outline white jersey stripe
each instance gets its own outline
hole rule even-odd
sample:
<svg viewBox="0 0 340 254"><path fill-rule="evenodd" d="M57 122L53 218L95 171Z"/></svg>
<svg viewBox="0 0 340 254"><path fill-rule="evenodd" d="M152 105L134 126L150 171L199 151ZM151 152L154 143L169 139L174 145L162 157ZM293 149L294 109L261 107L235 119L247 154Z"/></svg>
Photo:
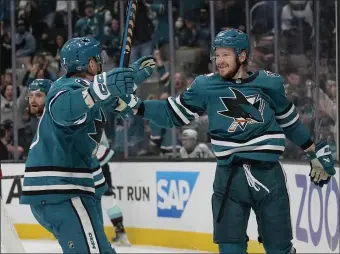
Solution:
<svg viewBox="0 0 340 254"><path fill-rule="evenodd" d="M105 182L105 177L104 176L99 180L94 182L94 185L97 186Z"/></svg>
<svg viewBox="0 0 340 254"><path fill-rule="evenodd" d="M25 172L24 176L27 177L58 177L77 178L82 178L93 179L93 177L92 173L82 173L68 172L50 171L40 171L38 172Z"/></svg>
<svg viewBox="0 0 340 254"><path fill-rule="evenodd" d="M172 108L175 112L181 119L185 124L189 124L190 123L189 119L185 116L177 106L176 104L170 96L168 99L168 101L170 104Z"/></svg>
<svg viewBox="0 0 340 254"><path fill-rule="evenodd" d="M263 145L259 146L250 146L234 148L229 150L218 152L214 152L217 157L226 156L228 156L234 153L247 151L251 151L270 150L281 151L283 152L285 148L284 146L272 145Z"/></svg>
<svg viewBox="0 0 340 254"><path fill-rule="evenodd" d="M76 197L71 199L72 204L80 220L81 225L83 229L86 240L88 244L90 253L100 253L99 248L98 242L96 236L91 220L88 213L81 200L79 197Z"/></svg>
<svg viewBox="0 0 340 254"><path fill-rule="evenodd" d="M30 186L23 186L23 191L36 191L55 190L70 190L75 189L90 192L95 193L95 189L91 187L81 186L79 185L67 184L65 185L48 185Z"/></svg>
<svg viewBox="0 0 340 254"><path fill-rule="evenodd" d="M195 117L196 118L200 117L199 116L198 114L191 111L183 105L182 104L180 100L180 98L178 95L176 98L176 103L178 104L185 109L187 113Z"/></svg>
<svg viewBox="0 0 340 254"><path fill-rule="evenodd" d="M293 103L292 106L288 112L282 115L277 115L275 116L277 120L278 119L283 119L287 118L290 114L292 114L295 109L295 105Z"/></svg>
<svg viewBox="0 0 340 254"><path fill-rule="evenodd" d="M292 120L285 124L281 124L280 126L281 128L285 128L290 126L294 124L294 123L298 121L299 117L299 114L297 114Z"/></svg>
<svg viewBox="0 0 340 254"><path fill-rule="evenodd" d="M101 172L102 174L102 168L99 168L99 169L92 173L93 177L94 177L100 174Z"/></svg>
<svg viewBox="0 0 340 254"><path fill-rule="evenodd" d="M259 142L270 139L285 139L285 135L283 134L268 134L256 138L244 143L239 143L226 141L222 141L211 139L211 143L214 145L224 146L229 147L240 147L252 145Z"/></svg>

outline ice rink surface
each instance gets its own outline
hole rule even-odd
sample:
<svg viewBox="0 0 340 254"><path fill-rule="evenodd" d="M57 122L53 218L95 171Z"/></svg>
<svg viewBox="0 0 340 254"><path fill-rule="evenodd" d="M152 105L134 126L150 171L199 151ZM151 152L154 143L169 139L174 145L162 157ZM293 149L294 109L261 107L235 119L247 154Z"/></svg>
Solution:
<svg viewBox="0 0 340 254"><path fill-rule="evenodd" d="M131 247L115 246L114 246L117 253L205 253L203 252L193 250L177 249L165 248L161 247L147 246L137 246L132 245ZM39 241L33 240L22 240L26 253L62 253L61 249L59 245L56 241L48 240L43 240Z"/></svg>

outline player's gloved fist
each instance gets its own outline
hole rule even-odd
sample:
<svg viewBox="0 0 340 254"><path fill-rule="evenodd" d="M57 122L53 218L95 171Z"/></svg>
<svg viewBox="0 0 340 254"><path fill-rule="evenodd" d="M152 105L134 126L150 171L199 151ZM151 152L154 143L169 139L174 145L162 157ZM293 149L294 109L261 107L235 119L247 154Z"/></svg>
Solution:
<svg viewBox="0 0 340 254"><path fill-rule="evenodd" d="M331 153L330 148L326 141L320 141L322 142L316 144L315 147L315 153L313 152L308 152L307 154L310 160L311 170L309 176L310 176L310 180L316 185L321 187L329 182L331 177L335 174L335 170L334 163Z"/></svg>
<svg viewBox="0 0 340 254"><path fill-rule="evenodd" d="M134 84L134 80L136 76L136 72L131 68L115 68L108 72L104 72L100 74L94 76L94 80L91 84L89 89L92 97L95 101L101 101L105 100L110 97L117 97L122 95L129 94L133 93Z"/></svg>
<svg viewBox="0 0 340 254"><path fill-rule="evenodd" d="M128 107L131 108L135 108L135 109L139 108L139 107L142 102L142 100L133 94L128 94L130 95L121 96L120 99L125 102Z"/></svg>
<svg viewBox="0 0 340 254"><path fill-rule="evenodd" d="M118 98L117 105L115 109L115 112L119 114L122 119L126 119L133 115L133 112L131 108L120 98Z"/></svg>
<svg viewBox="0 0 340 254"><path fill-rule="evenodd" d="M131 66L137 74L134 80L135 83L137 87L135 87L135 91L136 90L138 86L142 83L153 74L153 70L156 66L156 63L154 58L152 57L154 56L145 56L143 57L142 57L132 64L131 65Z"/></svg>

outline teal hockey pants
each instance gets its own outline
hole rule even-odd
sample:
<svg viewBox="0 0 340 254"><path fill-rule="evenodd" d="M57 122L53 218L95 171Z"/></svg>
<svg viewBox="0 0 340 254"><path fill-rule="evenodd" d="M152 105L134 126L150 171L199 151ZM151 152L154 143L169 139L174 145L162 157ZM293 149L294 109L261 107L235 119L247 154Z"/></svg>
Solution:
<svg viewBox="0 0 340 254"><path fill-rule="evenodd" d="M100 199L82 196L83 197L76 197L57 204L47 204L31 205L31 209L34 216L41 225L53 234L58 241L64 253L116 253L108 241L104 231L103 218Z"/></svg>
<svg viewBox="0 0 340 254"><path fill-rule="evenodd" d="M214 242L219 244L220 253L246 253L248 237L247 236L247 227L251 209L255 212L258 225L258 231L267 253L290 253L292 246L292 230L290 212L289 197L287 192L285 175L279 162L266 162L243 160L227 166L217 166L213 188L212 204L214 224Z"/></svg>

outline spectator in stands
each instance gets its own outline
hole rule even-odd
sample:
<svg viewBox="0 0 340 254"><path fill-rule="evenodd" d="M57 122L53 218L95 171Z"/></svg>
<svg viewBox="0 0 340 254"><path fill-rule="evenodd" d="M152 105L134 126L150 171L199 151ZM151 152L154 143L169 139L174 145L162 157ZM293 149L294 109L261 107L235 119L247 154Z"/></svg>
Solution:
<svg viewBox="0 0 340 254"><path fill-rule="evenodd" d="M118 18L114 17L111 22L111 26L105 26L104 31L104 35L102 45L102 49L105 50L110 60L111 61L118 65L119 61L120 51L121 45L120 26Z"/></svg>
<svg viewBox="0 0 340 254"><path fill-rule="evenodd" d="M187 85L187 80L184 73L182 72L176 72L175 75L175 96L177 96L181 94L187 88L188 84Z"/></svg>
<svg viewBox="0 0 340 254"><path fill-rule="evenodd" d="M196 25L193 21L192 22L191 17L182 18L184 17L178 17L175 24L176 29L175 30L175 34L177 42L177 46L178 48L185 47L193 47L197 46L198 34L197 27L196 29Z"/></svg>
<svg viewBox="0 0 340 254"><path fill-rule="evenodd" d="M166 68L163 61L163 58L159 49L156 49L153 54L156 61L157 69L157 71L159 75L159 80L160 84L164 85L164 87L167 87L168 90L170 88L168 87L170 82L169 77L170 77L170 73L169 72Z"/></svg>
<svg viewBox="0 0 340 254"><path fill-rule="evenodd" d="M281 27L282 31L284 48L290 53L301 56L308 50L310 50L312 45L310 42L312 37L314 33L313 16L312 1L308 0L290 0L288 4L283 7L281 15ZM299 64L304 64L305 59L303 58L296 57L298 62L303 61Z"/></svg>
<svg viewBox="0 0 340 254"><path fill-rule="evenodd" d="M24 19L19 19L17 22L17 32L15 40L16 44L16 56L20 58L21 57L29 57L33 56L36 50L36 40L33 36L28 30L27 24Z"/></svg>
<svg viewBox="0 0 340 254"><path fill-rule="evenodd" d="M216 31L220 31L229 28L236 28L240 30L245 31L246 26L245 25L246 18L245 11L245 1L243 0L229 0L227 1L214 1L216 6L215 15L215 26Z"/></svg>
<svg viewBox="0 0 340 254"><path fill-rule="evenodd" d="M1 50L0 48L1 54L0 73L0 76L4 75L6 70L7 69L11 67L11 39L10 34L7 32L0 36L0 40L1 46L0 44Z"/></svg>
<svg viewBox="0 0 340 254"><path fill-rule="evenodd" d="M36 49L40 49L41 45L45 43L45 41L48 37L48 31L49 27L48 26L45 22L41 20L38 14L36 6L34 2L27 2L24 9L23 13L20 15L19 13L19 19L20 19L24 20L28 31L31 31L31 33L35 39L36 43Z"/></svg>
<svg viewBox="0 0 340 254"><path fill-rule="evenodd" d="M162 56L165 61L168 60L169 50L169 37L168 10L168 4L167 0L154 0L152 4L147 4L145 1L145 3L152 11L155 17L154 18L155 30L154 37L154 41L155 47L159 49L161 52Z"/></svg>
<svg viewBox="0 0 340 254"><path fill-rule="evenodd" d="M154 30L154 26L153 23L149 17L149 7L145 4L145 0L138 0L138 10L136 16L136 25L134 29L133 45L131 53L130 62L134 62L142 56L146 56L152 54L153 46L152 42L152 38Z"/></svg>
<svg viewBox="0 0 340 254"><path fill-rule="evenodd" d="M39 54L39 53L34 57L33 62L33 64L28 66L27 69L25 76L24 76L22 85L26 87L35 79L38 78L54 80L56 79L55 74L49 71L48 69L49 65L49 61L45 58L44 54Z"/></svg>
<svg viewBox="0 0 340 254"><path fill-rule="evenodd" d="M61 32L57 33L55 41L55 51L51 53L54 57L54 61L58 64L58 76L60 76L61 69L60 58L60 51L62 47L66 41L66 36L63 32L59 31Z"/></svg>
<svg viewBox="0 0 340 254"><path fill-rule="evenodd" d="M17 153L18 157L20 158L24 151L24 150L20 145L16 148L14 147L12 142L13 138L13 122L10 120L4 120L0 125L0 160L5 160L12 159L14 158L14 154Z"/></svg>
<svg viewBox="0 0 340 254"><path fill-rule="evenodd" d="M19 86L17 88L17 94L18 98L14 103L13 98L13 87L11 83L7 83L2 87L1 92L1 122L3 122L8 119L13 121L13 104L15 103L17 107L18 113L18 119L16 119L16 123L18 124L19 128L19 130L22 125L22 121L21 118L23 111L27 104L25 100L27 89Z"/></svg>
<svg viewBox="0 0 340 254"><path fill-rule="evenodd" d="M104 32L105 16L105 12L95 12L95 7L93 2L91 1L86 1L84 11L85 17L80 18L76 23L75 28L75 36L83 37L84 36L89 36L93 37L99 41L101 43L103 38Z"/></svg>
<svg viewBox="0 0 340 254"><path fill-rule="evenodd" d="M182 159L190 158L193 159L200 159L215 158L214 154L212 152L208 147L206 144L198 142L198 134L196 130L192 129L186 129L182 132L181 137L181 143L182 147L181 147L179 152Z"/></svg>
<svg viewBox="0 0 340 254"><path fill-rule="evenodd" d="M70 2L71 6L72 23L72 27L74 27L78 17L78 2L74 0L67 0L69 1L62 0L58 0L56 4L56 10L53 25L57 28L65 28L69 22L68 19L67 6L68 4L66 3Z"/></svg>

